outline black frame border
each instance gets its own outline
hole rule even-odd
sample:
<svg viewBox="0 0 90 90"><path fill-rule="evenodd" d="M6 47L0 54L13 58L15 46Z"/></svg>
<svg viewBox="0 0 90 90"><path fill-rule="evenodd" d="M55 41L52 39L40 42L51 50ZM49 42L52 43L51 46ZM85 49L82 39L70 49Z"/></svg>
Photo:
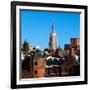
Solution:
<svg viewBox="0 0 90 90"><path fill-rule="evenodd" d="M88 30L87 26L88 28L88 22L87 24L88 20L87 22L88 16L88 7L83 5L74 5L64 4L60 4L44 3L28 2L22 2L16 1L12 1L11 4L11 39L10 46L11 44L10 48L11 54L10 52L11 56L11 87L12 89L19 88L31 88L35 87L33 88L40 87L44 87L57 86L61 86L72 85L76 85L87 84L88 82L88 63L87 65L88 61L87 60L88 55L87 51L88 53L87 49L88 45L88 40L87 36L88 38L87 32L88 34ZM85 13L84 14L85 21L84 36L85 34L84 42L85 50L84 54L85 58L84 57L85 62L85 66L84 71L85 69L84 77L84 81L67 82L50 83L38 84L29 84L25 85L27 84L23 85L25 84L21 85L17 85L16 82L17 77L16 76L16 72L17 74L16 69L16 7L17 5L28 6L37 6L50 7L54 7L58 8L56 7L60 8L58 7L63 8L73 8L80 9L84 9Z"/></svg>

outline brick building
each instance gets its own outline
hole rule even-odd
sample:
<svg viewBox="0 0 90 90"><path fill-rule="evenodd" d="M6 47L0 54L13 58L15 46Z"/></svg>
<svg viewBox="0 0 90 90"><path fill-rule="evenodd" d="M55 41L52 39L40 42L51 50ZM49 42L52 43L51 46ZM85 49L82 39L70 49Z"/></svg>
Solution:
<svg viewBox="0 0 90 90"><path fill-rule="evenodd" d="M80 46L80 39L78 38L71 38L70 44L71 42L71 47L75 48Z"/></svg>
<svg viewBox="0 0 90 90"><path fill-rule="evenodd" d="M65 56L71 55L69 56L74 56L75 54L80 55L80 39L78 38L71 38L70 43L71 44L65 44L64 47L64 52Z"/></svg>
<svg viewBox="0 0 90 90"><path fill-rule="evenodd" d="M37 58L39 59L34 59L33 62L33 69L32 74L33 72L33 78L36 78L45 77L45 67L46 63L44 58Z"/></svg>
<svg viewBox="0 0 90 90"><path fill-rule="evenodd" d="M32 52L28 54L26 52L26 55L23 61L22 62L22 63L21 68L22 66L21 74L21 78L36 78L45 77L45 64L46 66L45 58L42 57L40 52L36 50L35 53L33 50Z"/></svg>
<svg viewBox="0 0 90 90"><path fill-rule="evenodd" d="M32 73L33 69L32 70L33 65L32 67L33 59L31 56L27 55L26 55L22 61L21 64L22 62L21 67L21 78L31 78L32 77Z"/></svg>
<svg viewBox="0 0 90 90"><path fill-rule="evenodd" d="M78 60L76 60L76 58L72 56L69 56L65 58L66 60L65 61L61 66L61 76L68 76L72 75L72 73L75 77L76 76L80 75L80 64ZM73 74L73 73L74 73L75 74Z"/></svg>

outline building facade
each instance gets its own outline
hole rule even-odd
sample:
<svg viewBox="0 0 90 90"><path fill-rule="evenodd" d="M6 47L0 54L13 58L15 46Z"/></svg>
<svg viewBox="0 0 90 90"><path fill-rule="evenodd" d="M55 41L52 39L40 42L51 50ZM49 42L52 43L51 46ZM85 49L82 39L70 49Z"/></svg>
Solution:
<svg viewBox="0 0 90 90"><path fill-rule="evenodd" d="M33 75L32 77L34 78L38 78L45 77L45 67L46 63L44 58L38 58L37 60L33 60L33 73L32 71Z"/></svg>
<svg viewBox="0 0 90 90"><path fill-rule="evenodd" d="M80 39L78 38L71 38L71 42L70 40L71 44L71 47L75 48L80 46Z"/></svg>

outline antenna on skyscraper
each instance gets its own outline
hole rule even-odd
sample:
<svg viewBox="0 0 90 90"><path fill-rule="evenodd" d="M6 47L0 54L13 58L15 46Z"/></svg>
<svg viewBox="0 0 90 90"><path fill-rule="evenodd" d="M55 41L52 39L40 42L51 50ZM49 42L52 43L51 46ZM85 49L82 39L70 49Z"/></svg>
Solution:
<svg viewBox="0 0 90 90"><path fill-rule="evenodd" d="M52 21L52 33L55 32L54 21Z"/></svg>

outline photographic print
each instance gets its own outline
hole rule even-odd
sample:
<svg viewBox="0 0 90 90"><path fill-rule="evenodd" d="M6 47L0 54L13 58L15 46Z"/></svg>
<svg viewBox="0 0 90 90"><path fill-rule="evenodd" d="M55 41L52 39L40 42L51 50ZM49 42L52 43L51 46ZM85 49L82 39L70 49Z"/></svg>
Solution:
<svg viewBox="0 0 90 90"><path fill-rule="evenodd" d="M21 78L34 78L51 77L70 76L79 76L80 74L80 13L74 13L56 12L38 11L26 10L22 10L20 11L21 23L20 21L21 27Z"/></svg>
<svg viewBox="0 0 90 90"><path fill-rule="evenodd" d="M87 83L87 65L86 67L87 61L87 54L85 55L87 48L86 46L87 42L87 37L85 36L87 33L87 6L70 5L56 4L33 3L27 2L12 2L12 19L13 39L15 39L13 42L13 53L12 70L12 76L11 81L12 79L11 86L12 88L29 87L51 86L69 85L76 84L83 84Z"/></svg>

